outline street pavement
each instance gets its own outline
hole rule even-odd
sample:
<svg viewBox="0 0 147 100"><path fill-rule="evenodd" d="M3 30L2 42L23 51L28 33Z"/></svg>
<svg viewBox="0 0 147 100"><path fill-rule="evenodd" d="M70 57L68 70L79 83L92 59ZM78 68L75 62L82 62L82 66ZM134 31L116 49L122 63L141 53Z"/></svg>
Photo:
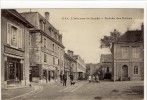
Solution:
<svg viewBox="0 0 147 100"><path fill-rule="evenodd" d="M63 84L59 82L55 82L54 84L35 84L36 86L41 87L43 87L33 93L30 93L22 97L13 99L14 100L53 100L51 99L58 100L68 100L70 99L75 100L79 99L86 100L106 100L104 99L111 100L117 99L129 100L127 99L134 100L141 100L145 97L144 96L143 88L144 90L143 81L130 81L116 82L106 81L102 81L99 83L88 83L88 81L77 81L75 85L70 85L69 81L67 84L67 86L63 86Z"/></svg>

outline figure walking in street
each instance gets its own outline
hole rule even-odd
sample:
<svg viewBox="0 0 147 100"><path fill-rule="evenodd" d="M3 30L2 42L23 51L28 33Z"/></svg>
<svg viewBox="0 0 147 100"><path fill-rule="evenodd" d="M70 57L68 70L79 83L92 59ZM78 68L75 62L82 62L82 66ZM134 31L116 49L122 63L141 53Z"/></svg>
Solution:
<svg viewBox="0 0 147 100"><path fill-rule="evenodd" d="M70 81L71 85L74 85L75 84L74 79L74 77L72 73L70 76Z"/></svg>
<svg viewBox="0 0 147 100"><path fill-rule="evenodd" d="M99 75L96 75L96 82L99 83L100 82L99 79Z"/></svg>
<svg viewBox="0 0 147 100"><path fill-rule="evenodd" d="M92 75L92 80L93 84L95 80L95 76L93 75Z"/></svg>
<svg viewBox="0 0 147 100"><path fill-rule="evenodd" d="M67 76L65 73L63 76L63 86L66 86Z"/></svg>
<svg viewBox="0 0 147 100"><path fill-rule="evenodd" d="M90 74L88 77L89 83L91 83L91 79L92 79Z"/></svg>

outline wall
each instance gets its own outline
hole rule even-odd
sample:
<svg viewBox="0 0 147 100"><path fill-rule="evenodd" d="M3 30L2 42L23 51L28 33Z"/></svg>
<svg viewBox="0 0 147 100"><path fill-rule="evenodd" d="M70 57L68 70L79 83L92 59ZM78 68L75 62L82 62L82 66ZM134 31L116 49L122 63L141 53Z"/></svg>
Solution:
<svg viewBox="0 0 147 100"><path fill-rule="evenodd" d="M120 44L115 44L114 47L114 80L118 80L122 73L122 67L123 65L127 65L128 67L128 75L130 78L130 80L140 80L144 78L144 74L143 76L144 70L144 57L143 59L144 54L143 47L143 43L122 43ZM139 51L140 49L140 57L138 58L132 58L132 46L138 46L140 47ZM124 46L128 46L129 48L128 58L124 59L123 57L122 59L122 49L121 47ZM137 65L139 66L139 73L138 75L134 75L134 66Z"/></svg>

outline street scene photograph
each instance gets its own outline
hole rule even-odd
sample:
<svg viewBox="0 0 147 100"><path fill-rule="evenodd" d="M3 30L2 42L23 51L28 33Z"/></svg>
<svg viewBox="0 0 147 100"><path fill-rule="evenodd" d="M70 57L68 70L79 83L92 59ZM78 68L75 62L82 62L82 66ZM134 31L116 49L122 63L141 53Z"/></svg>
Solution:
<svg viewBox="0 0 147 100"><path fill-rule="evenodd" d="M144 98L144 24L145 26L144 17L144 8L45 8L20 8L18 9L1 9L1 99L4 100L143 100Z"/></svg>

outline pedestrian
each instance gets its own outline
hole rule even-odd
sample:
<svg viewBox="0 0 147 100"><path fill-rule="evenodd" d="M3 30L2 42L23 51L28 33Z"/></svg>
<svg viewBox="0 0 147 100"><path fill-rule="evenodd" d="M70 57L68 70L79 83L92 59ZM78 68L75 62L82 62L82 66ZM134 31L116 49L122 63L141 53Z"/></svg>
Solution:
<svg viewBox="0 0 147 100"><path fill-rule="evenodd" d="M92 79L90 74L88 77L89 83L91 83L91 79Z"/></svg>
<svg viewBox="0 0 147 100"><path fill-rule="evenodd" d="M62 84L63 79L63 75L62 74L58 75L60 76L60 81Z"/></svg>
<svg viewBox="0 0 147 100"><path fill-rule="evenodd" d="M66 86L67 76L65 73L63 76L63 86Z"/></svg>
<svg viewBox="0 0 147 100"><path fill-rule="evenodd" d="M93 74L92 79L93 84L95 80L95 76Z"/></svg>
<svg viewBox="0 0 147 100"><path fill-rule="evenodd" d="M72 86L73 80L74 78L72 74L70 76L70 80Z"/></svg>
<svg viewBox="0 0 147 100"><path fill-rule="evenodd" d="M100 82L99 79L99 75L96 75L96 82L100 83L98 82Z"/></svg>

